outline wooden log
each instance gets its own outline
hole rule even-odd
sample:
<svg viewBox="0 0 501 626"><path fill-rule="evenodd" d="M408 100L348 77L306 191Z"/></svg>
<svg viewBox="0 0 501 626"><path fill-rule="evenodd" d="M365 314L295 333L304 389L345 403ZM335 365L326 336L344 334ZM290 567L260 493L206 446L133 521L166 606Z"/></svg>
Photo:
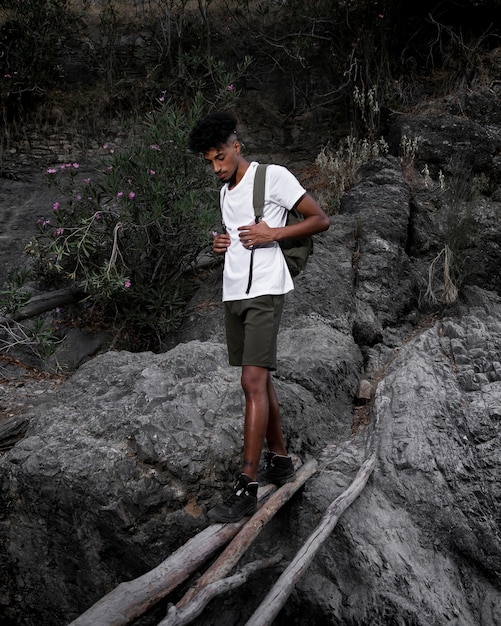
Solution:
<svg viewBox="0 0 501 626"><path fill-rule="evenodd" d="M83 293L70 289L63 289L55 291L49 292L36 296L31 297L27 304L20 308L15 314L4 316L0 318L0 324L7 324L12 321L21 321L36 316L60 306L66 306L77 302L83 298Z"/></svg>
<svg viewBox="0 0 501 626"><path fill-rule="evenodd" d="M21 439L22 439L28 427L29 421L26 417L14 417L0 424L0 451L5 451L11 448Z"/></svg>
<svg viewBox="0 0 501 626"><path fill-rule="evenodd" d="M296 480L280 487L274 494L270 496L265 505L255 513L246 525L230 543L214 563L197 582L195 586L190 589L177 604L177 608L181 609L191 603L202 590L207 585L226 576L236 564L264 527L276 513L301 487L317 470L317 460L310 460L299 469L296 474ZM162 621L160 626L167 626L168 622Z"/></svg>
<svg viewBox="0 0 501 626"><path fill-rule="evenodd" d="M322 545L332 532L342 514L358 496L365 486L374 468L376 457L375 453L364 462L351 485L337 498L333 501L326 511L320 523L309 537L290 564L279 578L264 600L248 621L245 626L267 626L271 625L297 583L304 574Z"/></svg>
<svg viewBox="0 0 501 626"><path fill-rule="evenodd" d="M202 589L193 601L185 607L181 609L171 604L166 619L161 622L161 625L178 626L184 626L190 623L201 614L206 605L215 597L240 586L246 582L251 574L258 570L273 566L279 562L283 557L280 553L266 559L252 562L243 567L240 571L232 576L212 582Z"/></svg>
<svg viewBox="0 0 501 626"><path fill-rule="evenodd" d="M209 557L232 539L247 522L248 517L238 522L231 524L214 524L206 528L187 542L155 568L133 580L124 582L98 601L72 622L69 626L123 626L132 622L192 575ZM259 489L258 497L261 503L277 488L272 484Z"/></svg>

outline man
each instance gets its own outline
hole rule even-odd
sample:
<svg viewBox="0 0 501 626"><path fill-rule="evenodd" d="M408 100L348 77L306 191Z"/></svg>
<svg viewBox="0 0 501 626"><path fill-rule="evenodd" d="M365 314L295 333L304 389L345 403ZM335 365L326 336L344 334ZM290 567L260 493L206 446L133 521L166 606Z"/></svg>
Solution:
<svg viewBox="0 0 501 626"><path fill-rule="evenodd" d="M213 252L225 255L223 278L223 296L226 332L230 365L241 366L241 383L245 398L244 442L242 471L232 492L222 503L209 511L209 518L215 522L234 522L256 511L258 481L281 485L295 479L294 465L287 452L281 426L279 405L270 374L276 367L277 337L285 294L293 289L293 282L278 242L287 238L306 237L329 228L329 219L315 201L286 168L275 165L267 167L265 204L261 221L256 224L253 206L253 186L257 163L248 161L242 156L236 130L237 120L232 114L223 111L209 114L194 127L189 137L189 147L195 153L201 153L223 185L219 196L225 232L214 237ZM295 207L305 218L300 224L286 225L286 211ZM265 438L268 448L265 457L265 468L258 473L258 467ZM248 278L252 254L252 282Z"/></svg>

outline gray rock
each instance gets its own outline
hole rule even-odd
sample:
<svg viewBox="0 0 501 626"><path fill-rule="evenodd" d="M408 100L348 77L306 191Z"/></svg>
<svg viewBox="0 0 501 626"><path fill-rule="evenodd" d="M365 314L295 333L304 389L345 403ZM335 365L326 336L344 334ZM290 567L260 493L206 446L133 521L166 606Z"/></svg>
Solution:
<svg viewBox="0 0 501 626"><path fill-rule="evenodd" d="M446 318L422 332L397 352L377 390L372 416L378 431L378 464L371 480L361 496L345 514L298 592L316 609L318 623L332 624L339 623L387 624L397 622L420 624L501 625L500 561L501 557L499 473L501 469L499 417L501 382L499 377L472 390L462 382L462 371L483 371L488 366L489 356L500 352L501 300L476 290L476 307L461 306L461 317ZM301 527L307 527L346 486L360 464L359 450L355 444L346 443L337 447L312 485L308 486L302 509ZM456 367L453 356L459 348L466 362ZM477 331L474 341L470 340L472 325ZM483 348L478 355L473 345Z"/></svg>
<svg viewBox="0 0 501 626"><path fill-rule="evenodd" d="M56 607L60 614L54 624L75 617L121 580L134 577L157 564L160 554L166 556L207 523L206 505L213 502L221 489L229 489L239 469L242 443L243 407L239 370L226 365L226 347L219 343L191 341L160 355L107 352L82 365L55 397L40 403L29 413L30 423L25 438L0 460L2 515L2 587L14 597L17 581L22 579L24 623L30 623L36 614L52 615ZM284 338L281 373L276 386L284 409L284 429L292 451L304 457L318 454L327 441L348 436L351 422L350 406L357 384L357 349L350 337L312 320L309 329ZM16 573L13 578L7 574L12 567Z"/></svg>

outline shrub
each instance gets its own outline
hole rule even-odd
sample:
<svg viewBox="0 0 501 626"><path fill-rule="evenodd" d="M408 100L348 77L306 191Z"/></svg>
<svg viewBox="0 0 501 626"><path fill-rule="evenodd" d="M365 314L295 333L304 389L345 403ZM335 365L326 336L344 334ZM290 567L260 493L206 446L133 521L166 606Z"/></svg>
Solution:
<svg viewBox="0 0 501 626"><path fill-rule="evenodd" d="M340 202L343 195L354 184L356 173L361 166L373 158L388 152L388 146L383 138L371 143L368 139L358 140L349 135L335 150L323 147L316 160L316 165L324 181L325 191L319 192L319 201L326 209L328 213L335 214L339 209Z"/></svg>
<svg viewBox="0 0 501 626"><path fill-rule="evenodd" d="M210 174L201 160L187 151L187 135L195 120L202 114L203 102L199 95L188 110L170 101L161 101L156 109L148 114L140 130L124 148L104 145L102 167L91 177L83 178L78 163L68 163L48 170L49 182L60 190L61 200L53 204L51 215L38 220L40 233L29 246L36 278L54 284L66 284L83 291L86 306L77 312L80 319L87 310L92 310L93 321L113 331L118 346L133 349L157 349L162 339L179 321L192 284L191 272L202 249L208 245L211 229L217 214L217 197Z"/></svg>
<svg viewBox="0 0 501 626"><path fill-rule="evenodd" d="M468 271L468 250L475 238L477 227L475 219L475 210L487 181L482 177L475 177L472 172L461 159L453 159L450 164L451 169L457 173L439 185L444 192L446 212L444 222L443 241L443 247L429 265L428 286L425 297L430 303L435 304L440 301L447 305L455 302ZM442 279L439 278L439 271L441 267Z"/></svg>

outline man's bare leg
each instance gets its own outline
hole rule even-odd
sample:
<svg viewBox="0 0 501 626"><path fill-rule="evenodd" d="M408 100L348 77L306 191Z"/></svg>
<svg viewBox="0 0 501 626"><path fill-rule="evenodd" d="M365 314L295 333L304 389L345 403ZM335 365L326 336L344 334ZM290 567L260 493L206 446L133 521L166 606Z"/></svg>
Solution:
<svg viewBox="0 0 501 626"><path fill-rule="evenodd" d="M269 414L268 425L266 433L266 439L270 452L274 452L279 455L287 455L287 452L281 425L279 401L276 394L270 373L268 371L268 378L267 387L269 406Z"/></svg>
<svg viewBox="0 0 501 626"><path fill-rule="evenodd" d="M268 427L270 411L270 403L268 387L269 373L267 369L262 367L243 365L241 381L245 397L244 447L242 472L255 481L257 476L257 472L263 446ZM274 401L278 403L274 394Z"/></svg>

